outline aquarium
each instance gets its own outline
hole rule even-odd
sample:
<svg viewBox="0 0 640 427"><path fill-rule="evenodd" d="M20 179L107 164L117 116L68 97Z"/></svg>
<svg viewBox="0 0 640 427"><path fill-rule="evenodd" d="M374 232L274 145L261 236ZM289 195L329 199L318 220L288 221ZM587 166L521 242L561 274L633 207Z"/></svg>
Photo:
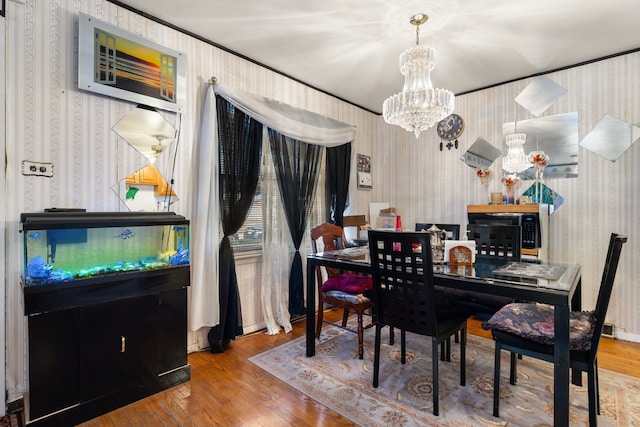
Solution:
<svg viewBox="0 0 640 427"><path fill-rule="evenodd" d="M23 287L27 288L48 287L53 285L102 281L113 276L179 268L190 265L189 240L189 220L172 212L107 212L57 211L21 214L21 220L24 248Z"/></svg>

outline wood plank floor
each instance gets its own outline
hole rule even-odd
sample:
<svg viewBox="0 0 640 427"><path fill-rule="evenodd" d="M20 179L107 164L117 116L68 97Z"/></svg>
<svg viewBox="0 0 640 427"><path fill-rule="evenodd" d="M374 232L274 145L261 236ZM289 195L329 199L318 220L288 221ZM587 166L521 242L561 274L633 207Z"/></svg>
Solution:
<svg viewBox="0 0 640 427"><path fill-rule="evenodd" d="M326 426L350 426L354 424L285 383L281 382L251 363L248 358L301 336L305 334L305 321L294 322L292 333L270 336L260 332L241 337L232 342L224 354L213 354L209 352L201 352L190 354L188 359L191 366L191 381L124 407L82 424L83 427L164 426ZM607 338L603 338L599 350L599 367L633 376L640 377L640 344ZM478 320L472 318L469 322L469 333L490 338L490 333L482 329ZM324 317L336 321L341 313L336 310L328 310Z"/></svg>

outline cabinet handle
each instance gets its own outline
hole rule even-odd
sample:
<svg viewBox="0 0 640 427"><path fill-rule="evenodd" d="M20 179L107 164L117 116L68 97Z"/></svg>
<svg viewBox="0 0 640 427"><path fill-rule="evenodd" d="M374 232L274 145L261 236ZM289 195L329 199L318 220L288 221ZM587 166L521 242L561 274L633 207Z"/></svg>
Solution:
<svg viewBox="0 0 640 427"><path fill-rule="evenodd" d="M126 338L123 336L121 336L121 353L124 353L126 349Z"/></svg>

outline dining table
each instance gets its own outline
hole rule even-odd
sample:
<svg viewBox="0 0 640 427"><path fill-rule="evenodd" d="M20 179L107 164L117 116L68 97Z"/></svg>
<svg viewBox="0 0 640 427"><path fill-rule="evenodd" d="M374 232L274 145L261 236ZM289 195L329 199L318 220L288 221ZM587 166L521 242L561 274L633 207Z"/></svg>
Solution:
<svg viewBox="0 0 640 427"><path fill-rule="evenodd" d="M553 373L554 379L554 427L569 426L570 351L569 346L569 327L570 311L581 311L581 268L579 264L548 261L520 262L492 257L486 258L477 257L473 265L453 265L446 263L433 264L434 284L440 286L483 293L489 295L510 297L515 300L548 304L554 306L554 328L555 332ZM328 267L363 274L371 274L371 262L367 245L307 255L306 318L306 357L315 356L315 311L317 289L315 269L319 267ZM581 373L576 370L571 377L574 384L581 385Z"/></svg>

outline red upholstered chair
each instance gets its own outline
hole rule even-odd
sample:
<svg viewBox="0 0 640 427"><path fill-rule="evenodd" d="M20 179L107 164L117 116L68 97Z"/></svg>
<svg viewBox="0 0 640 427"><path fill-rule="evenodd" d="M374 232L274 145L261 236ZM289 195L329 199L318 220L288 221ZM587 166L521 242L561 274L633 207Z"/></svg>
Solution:
<svg viewBox="0 0 640 427"><path fill-rule="evenodd" d="M357 327L355 331L358 336L358 358L363 360L363 337L364 329L372 327L372 322L365 326L363 322L363 315L369 312L373 305L371 300L362 295L363 290L372 289L372 281L370 277L342 271L326 267L327 279L323 281L322 271L323 267L317 267L316 271L318 294L318 306L316 332L316 338L320 337L323 320L324 303L326 303L343 309L343 317L341 326L346 329L352 330L347 328L347 321L350 311L357 315ZM314 254L320 251L318 245L322 241L321 252L344 248L344 236L342 227L329 223L324 223L311 229L312 250Z"/></svg>

